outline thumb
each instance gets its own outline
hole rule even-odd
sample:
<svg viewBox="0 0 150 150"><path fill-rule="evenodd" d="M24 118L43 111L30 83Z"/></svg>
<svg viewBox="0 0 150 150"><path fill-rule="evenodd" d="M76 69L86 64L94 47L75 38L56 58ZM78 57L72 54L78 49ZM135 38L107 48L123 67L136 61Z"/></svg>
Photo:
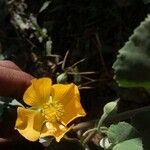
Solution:
<svg viewBox="0 0 150 150"><path fill-rule="evenodd" d="M24 92L31 83L31 81L34 77L24 72L17 66L12 62L10 61L0 61L0 96L5 96L12 97L18 99L22 98Z"/></svg>

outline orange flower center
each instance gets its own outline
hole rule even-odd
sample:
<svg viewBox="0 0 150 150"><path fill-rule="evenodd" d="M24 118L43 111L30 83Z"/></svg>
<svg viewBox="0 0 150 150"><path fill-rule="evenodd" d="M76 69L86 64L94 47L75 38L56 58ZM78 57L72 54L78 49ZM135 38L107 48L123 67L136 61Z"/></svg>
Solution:
<svg viewBox="0 0 150 150"><path fill-rule="evenodd" d="M51 96L50 95L49 101L45 104L42 106L42 113L44 116L46 120L46 121L50 122L54 122L59 121L64 112L63 106L60 102L56 101L53 100Z"/></svg>

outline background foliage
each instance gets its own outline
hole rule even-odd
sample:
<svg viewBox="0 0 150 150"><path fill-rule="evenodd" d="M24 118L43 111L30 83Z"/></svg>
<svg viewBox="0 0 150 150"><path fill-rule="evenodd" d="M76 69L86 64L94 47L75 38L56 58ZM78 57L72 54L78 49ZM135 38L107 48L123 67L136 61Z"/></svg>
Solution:
<svg viewBox="0 0 150 150"><path fill-rule="evenodd" d="M103 112L103 107L105 103L120 98L118 109L119 112L123 112L129 110L149 105L149 90L142 87L127 88L118 86L113 78L114 75L112 66L116 59L117 58L118 50L122 48L132 34L134 29L143 21L149 12L149 1L135 0L85 0L53 0L49 1L39 0L1 0L0 3L0 58L13 61L25 71L36 77L48 76L52 78L54 82L58 81L58 77L60 74L65 72L65 76L61 77L70 82L74 82L79 85L82 103L87 113L87 117L79 121L89 121L100 118ZM84 149L79 142L72 140L68 141L64 140L58 144L53 141L50 149L58 150L65 149L69 147L77 147L74 149ZM138 129L145 128L146 123L142 123L143 127L138 127L144 119L138 115L137 115L140 119L133 118L133 123L130 119L126 120L134 125ZM137 73L130 68L130 72L126 74L133 75L132 79L136 79L139 83L139 78L143 81L140 77L146 78L142 74L138 76L141 71L138 63ZM90 141L88 145L91 150L101 149ZM147 48L145 51L148 53L147 60L143 57L139 57L145 61L145 63L149 68L149 52ZM149 69L148 71L143 68L149 82ZM149 27L145 32L147 35L146 39L149 39ZM148 137L145 134L144 138L146 143ZM120 150L117 145L113 150ZM149 119L148 115L144 115L145 119ZM144 136L145 131L141 130ZM132 35L132 40L135 41L134 38ZM133 140L140 140L136 138ZM130 56L136 56L131 54ZM146 42L144 38L142 39ZM126 75L122 77L127 77ZM64 82L60 79L61 82Z"/></svg>

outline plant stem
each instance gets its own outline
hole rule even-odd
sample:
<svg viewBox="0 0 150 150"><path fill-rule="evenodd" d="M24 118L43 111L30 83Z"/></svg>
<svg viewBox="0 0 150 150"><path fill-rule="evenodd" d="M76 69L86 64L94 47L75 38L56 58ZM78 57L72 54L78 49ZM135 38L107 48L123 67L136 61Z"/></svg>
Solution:
<svg viewBox="0 0 150 150"><path fill-rule="evenodd" d="M96 31L95 36L96 46L98 50L100 58L101 63L105 72L107 76L107 77L111 77L110 76L106 67L104 59L101 51L102 47L102 45L98 34Z"/></svg>
<svg viewBox="0 0 150 150"><path fill-rule="evenodd" d="M108 115L105 113L104 112L100 119L98 123L97 129L99 130L103 123L107 117Z"/></svg>
<svg viewBox="0 0 150 150"><path fill-rule="evenodd" d="M83 133L83 136L85 136L91 132L94 131L98 130L96 129L98 128L94 128L90 129Z"/></svg>
<svg viewBox="0 0 150 150"><path fill-rule="evenodd" d="M128 119L136 115L136 114L140 113L144 111L150 110L150 106L144 106L146 107L139 108L132 110L130 110L125 112L119 113L121 114L114 115L110 117L105 119L105 123L109 123L109 124L121 121Z"/></svg>
<svg viewBox="0 0 150 150"><path fill-rule="evenodd" d="M132 117L141 112L148 110L150 110L150 106L146 106L144 107L132 110L130 110L114 115L110 117L108 117L104 119L104 116L102 115L103 116L101 121L99 121L98 126L102 124L104 120L104 123L109 124L115 123L116 122L123 121ZM89 128L93 128L91 127L94 126L97 122L99 120L90 120L92 121L84 122L80 123L73 127L73 131L75 131L75 132L79 130L85 130Z"/></svg>

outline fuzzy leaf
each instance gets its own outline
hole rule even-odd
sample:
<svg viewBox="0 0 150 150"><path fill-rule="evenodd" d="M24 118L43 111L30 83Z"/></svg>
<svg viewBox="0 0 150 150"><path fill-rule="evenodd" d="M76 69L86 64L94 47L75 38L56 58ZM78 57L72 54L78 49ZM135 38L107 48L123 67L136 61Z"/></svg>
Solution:
<svg viewBox="0 0 150 150"><path fill-rule="evenodd" d="M148 15L148 16L144 22L142 22L140 26L136 29L135 28L134 34L130 37L128 42L124 45L124 47L119 50L119 54L117 57L117 59L113 65L115 75L114 79L115 78L119 85L119 86L126 87L139 87L150 88L150 15Z"/></svg>
<svg viewBox="0 0 150 150"><path fill-rule="evenodd" d="M118 100L115 101L114 101L107 103L104 107L104 113L106 113L108 115L113 113L113 114L117 112L118 108Z"/></svg>
<svg viewBox="0 0 150 150"><path fill-rule="evenodd" d="M113 144L117 144L124 141L129 139L134 138L137 136L137 132L135 128L129 124L125 122L119 122L118 124L114 125L114 124L110 126L107 132L106 133L108 137L108 140Z"/></svg>
<svg viewBox="0 0 150 150"><path fill-rule="evenodd" d="M113 147L113 150L143 150L142 142L140 138L136 138L128 140L127 140L118 144Z"/></svg>

